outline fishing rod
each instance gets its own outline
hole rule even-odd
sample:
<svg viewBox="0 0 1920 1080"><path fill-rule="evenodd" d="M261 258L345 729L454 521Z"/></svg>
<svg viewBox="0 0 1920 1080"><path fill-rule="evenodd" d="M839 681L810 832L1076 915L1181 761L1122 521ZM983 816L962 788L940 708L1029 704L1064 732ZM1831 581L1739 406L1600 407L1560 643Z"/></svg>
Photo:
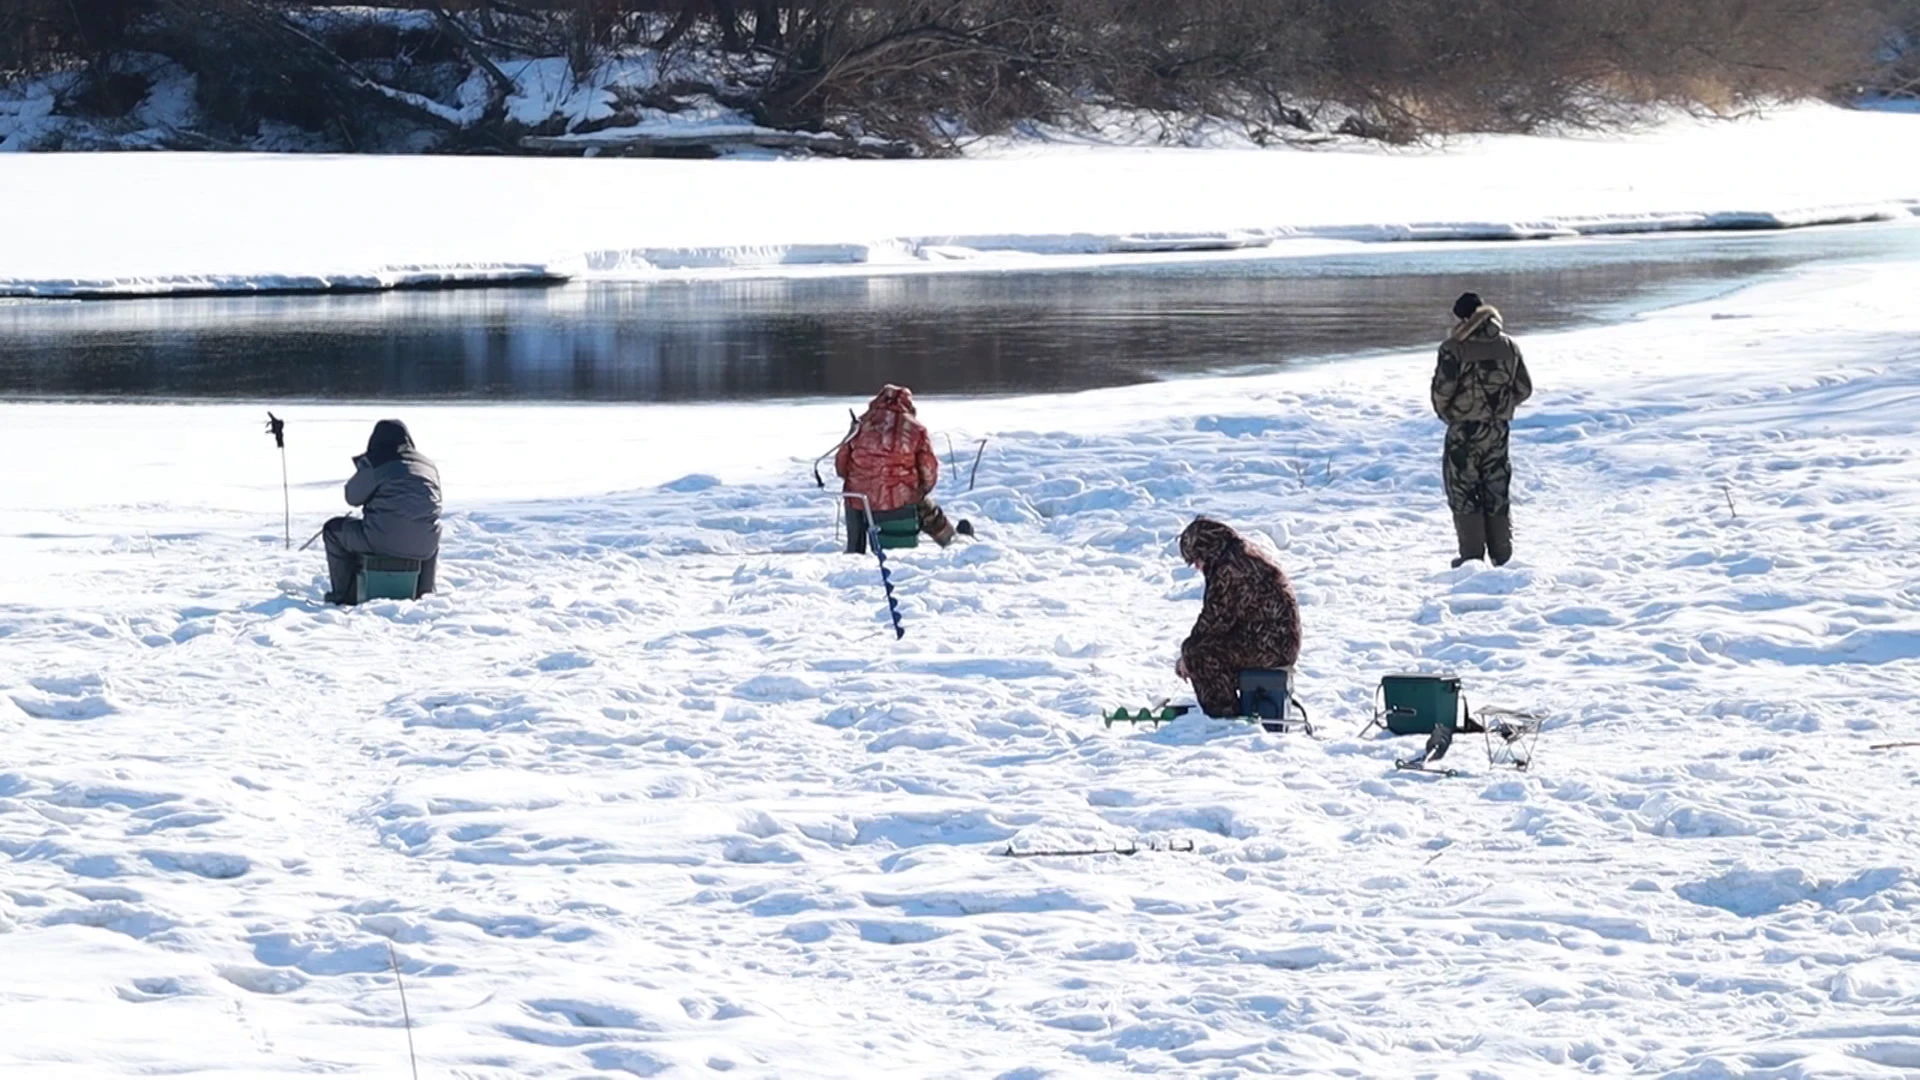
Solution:
<svg viewBox="0 0 1920 1080"><path fill-rule="evenodd" d="M813 477L818 488L825 489L825 483L820 471L820 464L827 458L836 454L857 432L859 424L859 418L850 407L849 411L850 423L846 435L831 448L813 461Z"/></svg>
<svg viewBox="0 0 1920 1080"><path fill-rule="evenodd" d="M266 430L273 438L279 450L283 476L283 535L285 548L291 550L290 533L290 488L288 476L285 441L285 421L269 411Z"/></svg>

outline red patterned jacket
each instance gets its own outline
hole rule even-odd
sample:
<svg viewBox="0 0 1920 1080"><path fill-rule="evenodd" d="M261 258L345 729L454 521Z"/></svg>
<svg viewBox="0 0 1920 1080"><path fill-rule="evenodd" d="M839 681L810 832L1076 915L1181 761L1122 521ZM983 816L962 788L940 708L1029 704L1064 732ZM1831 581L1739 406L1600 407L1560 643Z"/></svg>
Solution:
<svg viewBox="0 0 1920 1080"><path fill-rule="evenodd" d="M875 511L893 510L918 504L938 482L938 461L925 428L917 421L910 388L888 384L877 394L858 423L855 433L838 449L835 459L835 472L844 478L843 491L867 495Z"/></svg>

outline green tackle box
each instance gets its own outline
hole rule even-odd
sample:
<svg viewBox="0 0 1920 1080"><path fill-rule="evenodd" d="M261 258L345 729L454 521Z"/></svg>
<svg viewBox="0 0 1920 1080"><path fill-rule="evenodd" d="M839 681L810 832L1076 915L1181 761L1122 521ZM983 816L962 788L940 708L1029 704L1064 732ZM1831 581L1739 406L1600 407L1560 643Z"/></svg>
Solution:
<svg viewBox="0 0 1920 1080"><path fill-rule="evenodd" d="M1463 699L1460 679L1452 674L1397 674L1383 677L1377 692L1374 721L1394 735L1429 735L1440 724L1456 729L1461 728L1460 715Z"/></svg>
<svg viewBox="0 0 1920 1080"><path fill-rule="evenodd" d="M911 549L917 547L919 531L919 510L917 506L910 506L891 511L881 511L874 514L874 524L879 547L889 550L900 549Z"/></svg>
<svg viewBox="0 0 1920 1080"><path fill-rule="evenodd" d="M420 576L423 568L422 560L375 555L362 556L355 580L355 603L364 603L372 599L417 599Z"/></svg>

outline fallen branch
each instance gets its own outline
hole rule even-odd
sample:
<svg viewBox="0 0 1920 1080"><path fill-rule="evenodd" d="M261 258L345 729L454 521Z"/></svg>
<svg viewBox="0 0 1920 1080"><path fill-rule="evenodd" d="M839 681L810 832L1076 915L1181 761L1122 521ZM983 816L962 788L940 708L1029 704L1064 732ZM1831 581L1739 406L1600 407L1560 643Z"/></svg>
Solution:
<svg viewBox="0 0 1920 1080"><path fill-rule="evenodd" d="M1171 841L1165 844L1152 843L1142 846L1136 843L1123 847L1118 846L1105 848L1017 850L1011 844L997 855L1013 858L1112 855L1130 856L1143 852L1190 853L1196 850L1192 841Z"/></svg>
<svg viewBox="0 0 1920 1080"><path fill-rule="evenodd" d="M1920 741L1901 741L1871 745L1870 749L1875 751L1900 748L1907 748L1920 747Z"/></svg>
<svg viewBox="0 0 1920 1080"><path fill-rule="evenodd" d="M498 66L492 59L485 55L476 42L442 5L436 3L429 5L429 9L441 26L468 57L486 73L495 90L495 105L515 93L516 85Z"/></svg>
<svg viewBox="0 0 1920 1080"><path fill-rule="evenodd" d="M524 135L518 144L522 149L539 153L580 154L590 149L603 153L643 156L671 155L703 150L715 153L728 148L795 149L848 158L905 158L912 152L903 144L854 139L829 133L759 129L744 131L730 131L647 134L600 133L557 136Z"/></svg>
<svg viewBox="0 0 1920 1080"><path fill-rule="evenodd" d="M296 54L302 51L320 70L330 70L337 81L347 89L366 95L371 95L406 109L417 117L453 130L459 130L463 125L452 109L426 96L398 89L378 81L303 29L287 14L247 4L238 9L243 19L249 20L270 42ZM276 34L281 41L271 42Z"/></svg>
<svg viewBox="0 0 1920 1080"><path fill-rule="evenodd" d="M390 962L399 992L402 1006L409 1053L409 1058L413 1080L419 1080L417 1061L411 1030L410 1010L407 1003L396 950L390 941L388 947Z"/></svg>

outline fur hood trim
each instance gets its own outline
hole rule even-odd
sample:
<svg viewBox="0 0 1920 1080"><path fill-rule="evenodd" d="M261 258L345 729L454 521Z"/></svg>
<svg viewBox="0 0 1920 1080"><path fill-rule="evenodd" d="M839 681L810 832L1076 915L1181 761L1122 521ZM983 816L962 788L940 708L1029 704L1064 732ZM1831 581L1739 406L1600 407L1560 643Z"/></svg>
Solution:
<svg viewBox="0 0 1920 1080"><path fill-rule="evenodd" d="M1503 333L1503 323L1499 311L1491 305L1482 304L1472 315L1458 323L1449 335L1450 340L1460 342L1475 336L1493 337Z"/></svg>

